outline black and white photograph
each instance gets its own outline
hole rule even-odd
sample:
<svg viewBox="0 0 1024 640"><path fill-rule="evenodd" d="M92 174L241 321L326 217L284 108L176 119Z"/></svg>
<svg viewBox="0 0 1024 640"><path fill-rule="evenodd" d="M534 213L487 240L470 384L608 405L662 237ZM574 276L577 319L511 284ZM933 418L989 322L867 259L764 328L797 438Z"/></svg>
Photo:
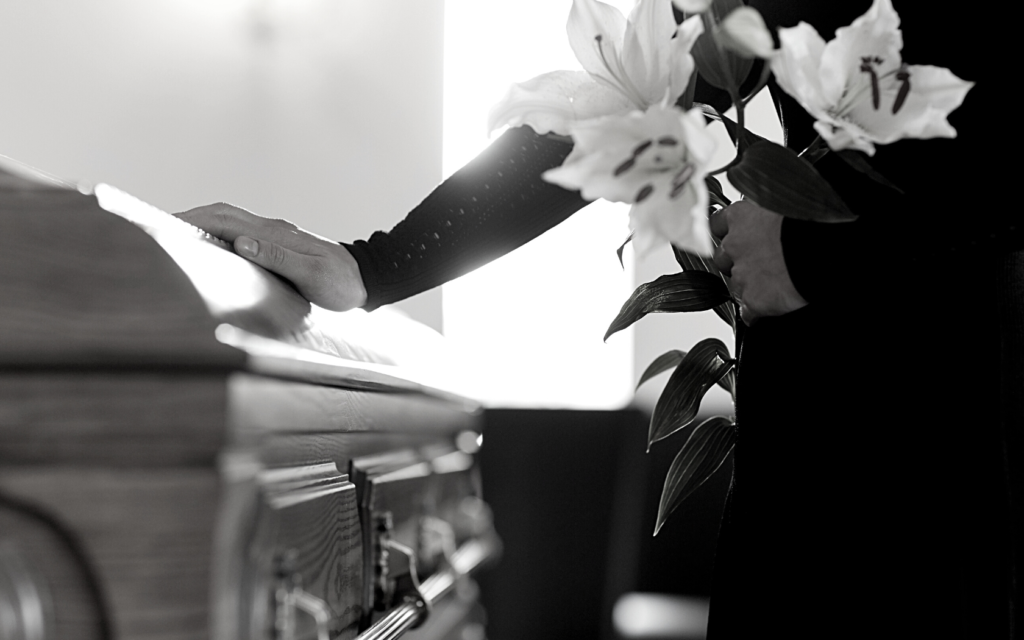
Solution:
<svg viewBox="0 0 1024 640"><path fill-rule="evenodd" d="M1017 35L1011 15L976 7L899 0L0 0L0 640L1014 640L1020 636L1024 577L1024 216L1012 202L1016 118L1008 52Z"/></svg>

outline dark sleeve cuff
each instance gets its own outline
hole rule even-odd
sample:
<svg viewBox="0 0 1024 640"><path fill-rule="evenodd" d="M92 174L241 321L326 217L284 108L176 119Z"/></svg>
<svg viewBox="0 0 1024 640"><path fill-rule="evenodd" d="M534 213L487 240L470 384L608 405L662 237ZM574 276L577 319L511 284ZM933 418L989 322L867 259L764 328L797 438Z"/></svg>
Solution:
<svg viewBox="0 0 1024 640"><path fill-rule="evenodd" d="M376 272L371 266L371 258L365 241L359 240L352 244L341 242L341 246L348 250L357 263L367 296L366 300L362 308L366 310L371 311L381 306L377 295L380 288L376 276Z"/></svg>

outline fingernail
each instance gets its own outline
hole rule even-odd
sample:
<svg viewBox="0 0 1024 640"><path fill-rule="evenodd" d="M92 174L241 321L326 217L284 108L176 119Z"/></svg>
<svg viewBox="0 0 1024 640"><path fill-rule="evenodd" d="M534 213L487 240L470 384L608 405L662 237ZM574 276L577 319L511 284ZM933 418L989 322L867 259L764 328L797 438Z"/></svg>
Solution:
<svg viewBox="0 0 1024 640"><path fill-rule="evenodd" d="M254 257L257 255L258 245L256 241L250 238L241 237L236 242L236 247L239 252L240 253L250 257Z"/></svg>

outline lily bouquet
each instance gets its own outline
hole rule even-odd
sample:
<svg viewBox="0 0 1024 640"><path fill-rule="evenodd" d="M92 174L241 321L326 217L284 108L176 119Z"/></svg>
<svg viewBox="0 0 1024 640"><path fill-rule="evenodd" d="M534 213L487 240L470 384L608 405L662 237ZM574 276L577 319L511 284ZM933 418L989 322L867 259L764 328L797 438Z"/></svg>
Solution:
<svg viewBox="0 0 1024 640"><path fill-rule="evenodd" d="M778 49L760 13L737 0L674 0L682 19L678 25L671 0L639 0L627 18L615 8L596 0L574 0L567 24L568 39L583 71L552 71L515 86L491 112L490 127L529 125L538 133L571 138L575 147L561 166L544 173L544 180L581 192L584 198L630 203L630 238L640 255L659 243L670 242L681 271L639 286L610 325L605 338L651 313L712 310L733 328L738 352L744 328L737 300L730 291L729 280L711 260L717 244L709 229L709 214L730 204L716 176L724 173L745 198L780 215L821 222L847 222L856 217L814 167L815 162L830 151L871 178L896 189L868 162L876 146L907 138L956 137L946 118L972 87L945 68L904 64L899 18L889 0L875 0L869 11L826 41L807 23L778 30ZM717 415L694 426L701 400L711 386L718 384L735 396L735 360L725 344L714 338L700 341L688 351L673 350L657 358L641 376L638 386L659 373L673 370L652 414L648 445L688 428L690 433L670 467L663 487L655 534L675 508L719 468L735 447L735 418ZM745 107L772 78L814 118L817 137L801 154L762 138L746 128ZM705 82L727 92L736 115L734 121L710 106L693 102L698 74ZM723 167L710 167L716 141L707 128L713 121L723 122L736 152ZM761 72L751 92L740 93L759 58Z"/></svg>

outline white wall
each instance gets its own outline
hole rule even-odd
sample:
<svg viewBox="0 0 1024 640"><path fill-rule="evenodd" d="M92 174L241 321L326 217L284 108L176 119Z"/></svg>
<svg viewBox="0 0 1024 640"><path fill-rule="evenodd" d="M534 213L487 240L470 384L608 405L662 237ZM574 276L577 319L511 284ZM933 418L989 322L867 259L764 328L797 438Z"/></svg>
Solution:
<svg viewBox="0 0 1024 640"><path fill-rule="evenodd" d="M441 179L443 0L3 0L0 9L0 153L65 178L109 182L163 209L175 211L215 201L229 201L264 215L286 218L328 237L349 241L392 226ZM434 292L404 305L421 320L440 328L440 293Z"/></svg>
<svg viewBox="0 0 1024 640"><path fill-rule="evenodd" d="M615 252L628 235L628 207L604 202L592 204L531 243L443 287L444 328L448 343L474 372L467 391L484 402L500 406L619 408L633 397L632 331L623 331L603 343L602 336L632 289L632 270L621 268ZM518 0L513 11L500 0L446 0L445 31L444 171L451 174L488 145L487 118L489 109L503 97L511 84L552 70L580 68L567 41L565 26L572 0Z"/></svg>

